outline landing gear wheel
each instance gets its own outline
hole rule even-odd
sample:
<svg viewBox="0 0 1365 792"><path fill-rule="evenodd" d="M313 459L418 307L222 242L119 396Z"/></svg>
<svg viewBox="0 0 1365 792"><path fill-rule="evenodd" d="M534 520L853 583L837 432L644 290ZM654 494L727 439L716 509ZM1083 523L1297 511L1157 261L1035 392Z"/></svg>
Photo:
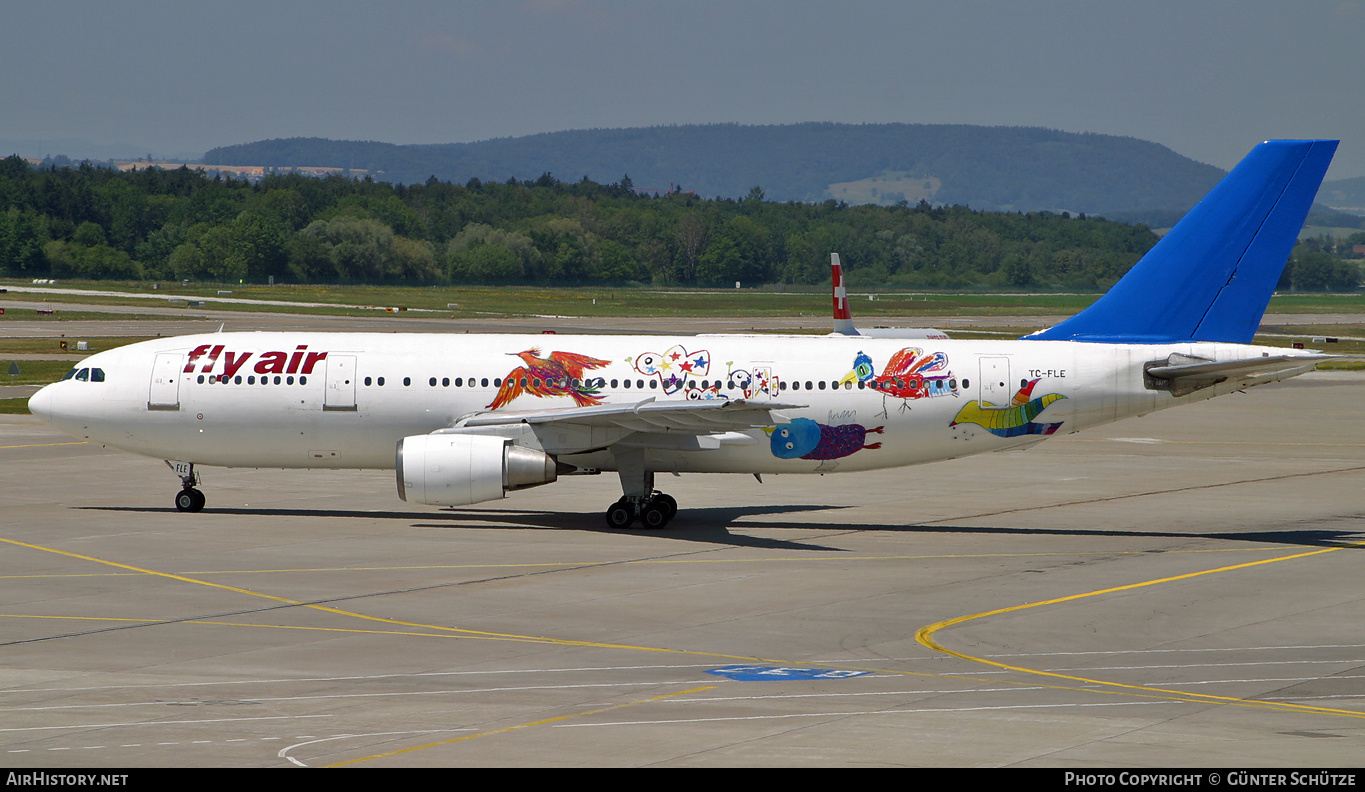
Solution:
<svg viewBox="0 0 1365 792"><path fill-rule="evenodd" d="M178 511L185 512L197 512L201 511L207 501L204 494L198 490L193 488L184 488L175 496L175 506Z"/></svg>
<svg viewBox="0 0 1365 792"><path fill-rule="evenodd" d="M678 508L678 504L674 498L664 493L657 493L651 501L666 508L667 512L666 522L670 520L677 514Z"/></svg>
<svg viewBox="0 0 1365 792"><path fill-rule="evenodd" d="M654 499L644 508L640 516L641 525L647 529L661 529L665 527L672 516L667 503L662 502L658 499Z"/></svg>
<svg viewBox="0 0 1365 792"><path fill-rule="evenodd" d="M616 530L628 528L635 520L635 510L633 504L627 500L623 499L613 504L607 511L605 515L606 522L609 527Z"/></svg>

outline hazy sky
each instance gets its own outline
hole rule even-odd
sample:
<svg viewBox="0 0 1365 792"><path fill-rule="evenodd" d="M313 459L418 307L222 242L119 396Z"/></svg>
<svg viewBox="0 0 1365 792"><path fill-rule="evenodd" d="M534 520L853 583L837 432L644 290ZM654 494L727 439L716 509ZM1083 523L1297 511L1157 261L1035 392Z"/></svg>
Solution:
<svg viewBox="0 0 1365 792"><path fill-rule="evenodd" d="M1125 135L1156 141L1197 160L1228 169L1258 141L1277 137L1329 137L1343 140L1329 178L1365 176L1365 0L1085 2L853 0L841 2L774 1L528 0L363 3L338 0L191 2L72 0L0 0L0 140L82 138L99 143L128 143L162 156L269 138L308 136L407 143L459 142L578 128L719 122L759 124L811 121L945 123L1034 126Z"/></svg>

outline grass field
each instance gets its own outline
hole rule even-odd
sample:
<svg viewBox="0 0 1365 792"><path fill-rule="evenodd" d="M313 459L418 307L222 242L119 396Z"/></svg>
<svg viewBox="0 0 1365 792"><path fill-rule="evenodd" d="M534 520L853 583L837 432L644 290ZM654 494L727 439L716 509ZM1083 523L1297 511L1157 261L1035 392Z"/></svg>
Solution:
<svg viewBox="0 0 1365 792"><path fill-rule="evenodd" d="M127 293L129 297L17 293L0 294L0 308L6 300L51 303L61 318L76 318L59 309L62 303L141 306L185 309L184 303L167 300L172 295L207 301L205 309L356 315L392 308L431 311L450 316L573 316L577 317L750 315L755 316L823 316L829 312L829 287L766 287L740 290L630 287L612 288L563 288L451 286L431 287L315 285L262 286L211 284L174 285L154 292L149 284L70 281L52 288L75 288ZM1044 315L1076 313L1094 301L1099 294L998 294L871 292L858 290L855 285L849 292L855 316ZM1295 294L1277 295L1270 303L1270 313L1365 313L1365 294ZM267 305L246 305L218 302L220 289L233 292L222 299L264 300ZM33 318L32 312L19 310L0 318ZM269 305L281 302L320 303L321 307Z"/></svg>
<svg viewBox="0 0 1365 792"><path fill-rule="evenodd" d="M141 337L96 337L78 336L68 337L59 335L36 338L12 338L0 337L0 360L6 355L21 354L44 354L63 355L74 354L78 355L89 354L150 339L153 336ZM88 351L76 350L77 340L87 342L89 347ZM60 345L61 341L68 341L68 350L63 350Z"/></svg>
<svg viewBox="0 0 1365 792"><path fill-rule="evenodd" d="M73 366L72 362L48 360L30 360L12 361L0 356L0 385L43 385L60 380ZM12 363L17 363L21 374L13 375L8 373Z"/></svg>
<svg viewBox="0 0 1365 792"><path fill-rule="evenodd" d="M17 398L13 399L0 399L0 414L29 414L27 407L28 398Z"/></svg>

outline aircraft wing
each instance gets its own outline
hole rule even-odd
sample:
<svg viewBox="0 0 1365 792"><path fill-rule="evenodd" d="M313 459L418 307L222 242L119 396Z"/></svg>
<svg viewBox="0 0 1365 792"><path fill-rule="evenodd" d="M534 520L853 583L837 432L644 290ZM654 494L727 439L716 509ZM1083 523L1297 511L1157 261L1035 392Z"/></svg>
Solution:
<svg viewBox="0 0 1365 792"><path fill-rule="evenodd" d="M1278 381L1312 370L1318 361L1335 357L1330 355L1281 355L1220 362L1215 362L1179 355L1173 355L1166 360L1150 362L1143 370L1149 388L1169 391L1174 395L1179 396L1231 380L1236 380L1249 385Z"/></svg>
<svg viewBox="0 0 1365 792"><path fill-rule="evenodd" d="M576 453L609 447L633 435L628 444L707 448L720 447L713 443L677 443L681 439L716 435L791 423L779 410L804 408L803 404L724 399L687 401L675 400L660 402L650 397L631 404L613 404L528 411L495 411L463 417L452 428L440 430L434 434L512 434L529 427L548 453ZM665 442L662 436L670 436L676 440Z"/></svg>

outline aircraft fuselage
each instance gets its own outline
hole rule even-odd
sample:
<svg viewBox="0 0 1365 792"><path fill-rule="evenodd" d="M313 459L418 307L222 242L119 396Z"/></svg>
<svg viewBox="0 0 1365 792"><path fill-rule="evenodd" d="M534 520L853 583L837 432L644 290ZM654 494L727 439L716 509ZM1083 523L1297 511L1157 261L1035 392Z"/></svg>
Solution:
<svg viewBox="0 0 1365 792"><path fill-rule="evenodd" d="M696 439L642 431L626 443L645 450L648 469L681 472L812 473L897 467L1009 448L1245 387L1231 381L1179 397L1144 385L1144 364L1178 355L1218 362L1281 354L1286 350L1222 343L1134 344L771 336L637 336L414 334L222 333L149 341L94 355L77 366L102 372L103 381L72 377L45 389L33 406L55 426L73 435L147 456L215 466L301 468L393 468L397 441L454 426L462 417L491 411L514 412L669 400L725 399L807 405L779 412L793 423ZM560 455L560 461L585 469L614 470L613 453L605 448ZM553 454L552 435L541 442Z"/></svg>

